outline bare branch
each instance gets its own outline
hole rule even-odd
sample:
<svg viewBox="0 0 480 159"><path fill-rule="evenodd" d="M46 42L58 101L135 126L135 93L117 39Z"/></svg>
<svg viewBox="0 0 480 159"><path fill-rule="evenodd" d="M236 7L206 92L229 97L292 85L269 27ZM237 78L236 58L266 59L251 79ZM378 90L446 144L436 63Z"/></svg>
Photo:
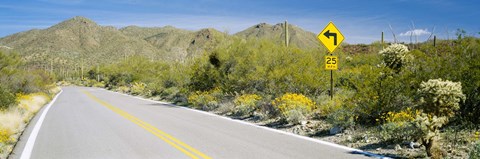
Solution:
<svg viewBox="0 0 480 159"><path fill-rule="evenodd" d="M392 27L390 23L389 22L389 26L394 38L394 43L397 43L397 39Z"/></svg>
<svg viewBox="0 0 480 159"><path fill-rule="evenodd" d="M409 25L410 35L410 44L414 43L413 42L412 38L413 36L413 30Z"/></svg>
<svg viewBox="0 0 480 159"><path fill-rule="evenodd" d="M431 33L427 40L428 42L430 40L435 31L436 27L437 26L433 26L432 32Z"/></svg>
<svg viewBox="0 0 480 159"><path fill-rule="evenodd" d="M418 36L419 35L415 34L415 44L418 43ZM415 31L416 27L415 29L415 25L413 21L411 21L413 29L412 32Z"/></svg>

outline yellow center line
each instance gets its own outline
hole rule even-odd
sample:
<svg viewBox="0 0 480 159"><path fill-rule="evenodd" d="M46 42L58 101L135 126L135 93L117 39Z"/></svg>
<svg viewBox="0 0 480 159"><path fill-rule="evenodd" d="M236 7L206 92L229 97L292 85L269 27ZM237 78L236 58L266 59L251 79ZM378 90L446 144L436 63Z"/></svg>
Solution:
<svg viewBox="0 0 480 159"><path fill-rule="evenodd" d="M194 159L198 159L197 155L198 156L205 159L210 159L212 158L208 156L190 146L183 142L166 133L143 121L114 106L107 103L94 96L88 92L86 91L81 91L86 95L102 105L123 117L134 123L138 125L159 138L184 153L188 156Z"/></svg>

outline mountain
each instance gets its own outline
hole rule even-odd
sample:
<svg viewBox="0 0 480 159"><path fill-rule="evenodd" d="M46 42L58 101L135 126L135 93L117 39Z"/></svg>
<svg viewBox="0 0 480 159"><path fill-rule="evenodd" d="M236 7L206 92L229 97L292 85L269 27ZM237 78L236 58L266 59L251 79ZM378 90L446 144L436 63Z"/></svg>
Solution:
<svg viewBox="0 0 480 159"><path fill-rule="evenodd" d="M64 21L49 28L41 30L32 30L5 37L0 40L0 45L8 46L21 53L25 58L35 62L45 63L45 60L50 60L49 63L66 63L70 66L83 64L90 65L113 62L126 57L134 55L146 56L154 58L160 56L158 49L142 39L130 38L114 27L105 26L100 26L91 20L83 17L74 17L74 18Z"/></svg>
<svg viewBox="0 0 480 159"><path fill-rule="evenodd" d="M179 60L186 59L190 57L195 57L202 54L206 51L212 50L224 40L230 36L212 28L202 29L198 31L190 31L176 28L171 26L159 27L148 27L129 26L119 30L129 37L142 39L154 46L164 55L164 59L171 60Z"/></svg>
<svg viewBox="0 0 480 159"><path fill-rule="evenodd" d="M234 35L230 35L211 28L202 29L197 31L192 31L176 28L171 26L159 27L149 27L129 26L119 29L109 26L101 26L87 18L78 16L56 24L46 29L35 29L14 34L6 37L0 38L0 46L21 53L22 57L29 63L41 68L48 68L52 69L56 65L60 65L66 69L74 69L78 68L82 65L93 66L100 64L115 62L136 55L143 56L153 60L185 61L187 59L193 58L211 51L220 45L225 44L235 38L249 39L250 38L271 40L279 44L283 44L284 40L284 23L273 25L262 23L253 26ZM293 25L289 25L289 30L290 44L303 49L314 48L319 46L318 42L314 34Z"/></svg>
<svg viewBox="0 0 480 159"><path fill-rule="evenodd" d="M146 27L132 26L129 26L119 29L124 35L135 38L141 39L145 39L158 34L168 32L182 31L188 32L190 32L185 30L174 28L173 26L157 27Z"/></svg>
<svg viewBox="0 0 480 159"><path fill-rule="evenodd" d="M245 39L252 38L272 40L278 43L284 43L284 38L285 34L284 27L284 23L279 23L275 25L271 25L266 23L261 23L239 32L235 34L235 35ZM314 33L304 30L296 26L289 24L289 41L291 46L296 46L302 49L306 49L319 47L320 45Z"/></svg>

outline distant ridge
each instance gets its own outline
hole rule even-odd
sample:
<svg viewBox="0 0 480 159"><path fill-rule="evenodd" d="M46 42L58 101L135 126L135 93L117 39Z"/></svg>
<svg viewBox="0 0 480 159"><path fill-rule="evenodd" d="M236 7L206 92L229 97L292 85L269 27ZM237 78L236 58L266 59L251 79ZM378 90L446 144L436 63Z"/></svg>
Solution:
<svg viewBox="0 0 480 159"><path fill-rule="evenodd" d="M275 41L279 43L283 43L285 34L284 31L284 23L280 23L272 25L265 23L260 23L237 33L234 35L244 38L262 38ZM317 36L314 33L304 30L296 26L289 24L289 38L290 44L298 47L304 49L319 47L319 43L315 36Z"/></svg>
<svg viewBox="0 0 480 159"><path fill-rule="evenodd" d="M34 29L0 38L0 46L12 49L22 54L25 59L32 63L38 63L39 67L46 67L53 64L65 64L72 67L78 67L80 62L86 65L95 65L115 62L136 55L146 57L153 60L169 60L182 61L192 57L196 57L217 47L223 42L233 39L234 37L247 39L251 38L271 40L282 45L284 33L283 28L283 23L272 25L264 23L258 24L232 35L227 34L211 28L202 29L197 31L192 31L176 28L172 26L156 27L149 27L129 26L119 29L109 26L101 26L92 20L81 16L76 16L45 29ZM314 34L290 24L289 29L290 44L304 49L318 47L318 43Z"/></svg>

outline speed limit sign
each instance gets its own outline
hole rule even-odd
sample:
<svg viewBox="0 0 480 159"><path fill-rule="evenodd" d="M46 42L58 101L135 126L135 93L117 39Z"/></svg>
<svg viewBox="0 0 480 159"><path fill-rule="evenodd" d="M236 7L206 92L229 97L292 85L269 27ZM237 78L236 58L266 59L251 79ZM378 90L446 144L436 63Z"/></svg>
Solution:
<svg viewBox="0 0 480 159"><path fill-rule="evenodd" d="M325 56L325 69L328 70L337 70L338 68L338 57L336 56Z"/></svg>

